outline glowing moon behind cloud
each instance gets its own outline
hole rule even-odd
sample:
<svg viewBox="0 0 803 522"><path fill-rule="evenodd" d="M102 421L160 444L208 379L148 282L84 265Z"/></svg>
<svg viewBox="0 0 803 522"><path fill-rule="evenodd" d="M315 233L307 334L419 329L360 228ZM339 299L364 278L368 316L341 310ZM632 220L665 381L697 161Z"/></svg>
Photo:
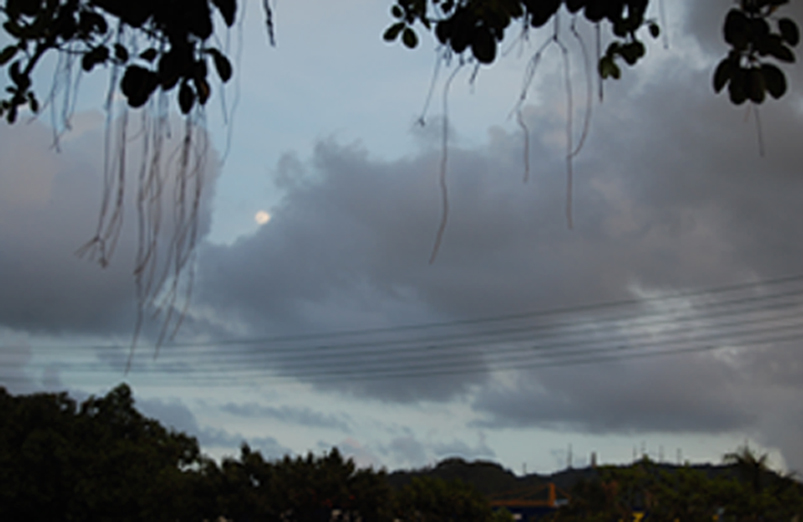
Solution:
<svg viewBox="0 0 803 522"><path fill-rule="evenodd" d="M267 211L261 210L255 214L254 219L258 225L263 225L269 222L271 218L271 216Z"/></svg>

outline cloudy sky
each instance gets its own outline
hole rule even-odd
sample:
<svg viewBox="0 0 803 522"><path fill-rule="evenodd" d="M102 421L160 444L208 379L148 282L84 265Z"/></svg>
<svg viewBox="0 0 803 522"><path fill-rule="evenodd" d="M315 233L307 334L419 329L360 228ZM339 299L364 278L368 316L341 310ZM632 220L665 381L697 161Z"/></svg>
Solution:
<svg viewBox="0 0 803 522"><path fill-rule="evenodd" d="M49 117L0 130L0 383L16 393L65 389L80 398L129 382L143 412L199 437L204 450L215 456L235 453L244 439L270 457L338 447L361 463L393 469L427 465L449 456L493 460L515 471L546 472L586 464L592 451L602 463L629 462L637 452L668 461L714 461L745 442L770 453L774 466L803 471L803 377L800 312L803 301L803 177L801 69L788 66L788 96L761 106L759 133L754 109L732 106L710 88L713 68L726 51L719 32L729 0L666 2L665 39L649 42L647 59L616 82L606 82L602 104L594 92L589 134L573 162L572 227L567 226L567 121L575 145L580 141L588 98L582 48L565 23L559 36L569 50L573 114L568 115L564 63L556 45L544 51L520 115L527 134L512 116L528 64L550 33L531 32L527 41L506 40L507 53L492 67L462 67L444 97L444 85L459 63L442 64L428 109L424 110L436 63L435 42L426 34L416 52L382 42L391 3L368 0L276 2L276 48L269 47L259 3L248 2L242 28L227 37L237 60L238 80L212 101L197 139L208 137L192 295L179 334L154 356L160 317L145 322L129 373L124 373L137 317L133 271L137 247L135 186L130 184L121 237L111 265L104 270L74 252L95 234L103 187L104 79L85 79L72 123L55 151ZM448 220L434 264L430 258L443 211L439 174L445 113L448 117ZM130 131L129 170L136 177L143 146ZM166 151L178 145L183 125L174 117ZM579 21L580 34L593 51L593 33ZM783 9L803 21L803 7L797 2ZM168 206L164 234L174 231ZM142 115L130 114L135 129Z"/></svg>

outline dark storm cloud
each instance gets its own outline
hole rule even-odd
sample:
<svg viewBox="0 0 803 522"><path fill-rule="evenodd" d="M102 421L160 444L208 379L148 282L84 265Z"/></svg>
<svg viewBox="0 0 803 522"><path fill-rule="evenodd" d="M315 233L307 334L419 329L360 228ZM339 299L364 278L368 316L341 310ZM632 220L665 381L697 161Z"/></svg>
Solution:
<svg viewBox="0 0 803 522"><path fill-rule="evenodd" d="M284 406L276 407L253 403L228 403L221 407L222 411L241 417L252 419L270 419L289 424L309 427L333 429L342 431L347 433L351 431L350 420L347 415L342 414L338 415L319 412L305 407L298 407Z"/></svg>
<svg viewBox="0 0 803 522"><path fill-rule="evenodd" d="M751 404L741 395L751 388L738 380L737 372L728 372L725 364L707 357L687 357L680 358L669 357L647 363L610 363L579 368L529 372L515 377L512 382L488 388L479 395L474 407L485 415L485 420L476 423L484 427L536 426L568 431L579 431L597 434L610 433L667 432L717 433L746 429L754 424L758 415L750 410Z"/></svg>
<svg viewBox="0 0 803 522"><path fill-rule="evenodd" d="M799 91L791 90L783 101L764 104L761 114L766 157L759 156L754 114L745 107L733 108L724 95L715 96L710 87L711 68L699 69L679 51L656 57L648 73L628 69L621 82L607 82L605 103L595 109L590 136L574 163L573 230L565 222L566 175L563 146L566 120L559 103L525 107L524 115L530 130L531 182L523 185L522 135L492 128L486 146L471 150L452 145L449 151L449 221L437 262L427 263L441 211L436 171L440 152L429 147L416 156L390 162L373 158L358 146L321 141L308 162L288 156L276 171L287 193L269 225L231 246L207 247L200 263L200 301L223 319L256 335L298 333L472 318L632 298L635 290L677 291L799 273L803 244L796 240L803 221L803 179L800 175L801 100ZM525 369L507 385L488 378L495 357L493 340L450 360L459 373L420 378L385 378L360 369L372 355L394 353L399 371L416 367L403 353L378 343L368 354L350 353L331 374L325 381L326 362L311 355L305 364L287 364L278 357L264 359L265 366L282 374L316 382L318 386L382 400L446 400L458 394L469 394L482 426L536 426L610 433L665 431L703 433L742 431L757 434L781 433L775 405L766 391L768 383L780 388L779 397L800 396L794 375L782 376L791 361L774 370L765 363L777 356L799 361L794 352L768 347L764 359L736 351L729 359L714 353L572 367L551 371ZM421 459L424 450L409 437L397 439L393 451L411 462ZM541 95L548 100L563 100L560 75L546 70ZM560 324L549 330L560 338Z"/></svg>
<svg viewBox="0 0 803 522"><path fill-rule="evenodd" d="M74 253L95 234L103 186L103 122L100 116L89 129L63 138L59 153L54 149L52 131L38 122L0 125L0 289L0 324L19 331L57 333L63 332L93 334L122 333L128 336L133 329L135 305L132 273L136 247L135 186L133 182L128 183L123 231L111 265L104 269L87 259L78 258ZM135 179L139 173L137 158L139 147L135 141L129 144L127 152L132 159L128 169L129 182ZM208 190L202 206L199 230L202 236L209 230L210 221L208 201L213 191ZM211 168L206 174L209 187L213 187L216 174ZM172 228L169 218L165 218L164 230Z"/></svg>

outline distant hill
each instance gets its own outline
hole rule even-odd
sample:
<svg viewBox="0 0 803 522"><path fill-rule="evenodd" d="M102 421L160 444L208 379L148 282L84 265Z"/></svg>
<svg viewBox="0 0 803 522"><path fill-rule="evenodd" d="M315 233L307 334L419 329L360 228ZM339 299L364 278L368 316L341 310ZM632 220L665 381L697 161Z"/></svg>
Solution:
<svg viewBox="0 0 803 522"><path fill-rule="evenodd" d="M395 488L400 488L408 483L415 477L425 476L439 478L449 481L458 479L466 483L474 485L479 491L486 495L532 486L536 486L546 483L539 475L534 474L523 477L518 477L513 473L498 464L486 461L467 462L459 458L450 458L438 463L435 467L406 471L395 471L388 475L388 483Z"/></svg>
<svg viewBox="0 0 803 522"><path fill-rule="evenodd" d="M436 466L413 470L405 470L395 471L389 474L388 481L392 487L398 489L410 482L412 478L422 476L439 478L449 481L457 479L472 485L485 495L491 496L507 492L532 488L552 482L559 488L568 492L581 479L591 480L598 475L598 470L592 467L578 468L570 468L547 475L533 474L518 476L496 463L485 461L468 462L460 458L450 458L439 462ZM735 475L734 467L729 465L695 464L690 468L703 472L710 478L725 475ZM652 463L659 468L671 472L683 466L664 463ZM629 464L615 467L629 467Z"/></svg>

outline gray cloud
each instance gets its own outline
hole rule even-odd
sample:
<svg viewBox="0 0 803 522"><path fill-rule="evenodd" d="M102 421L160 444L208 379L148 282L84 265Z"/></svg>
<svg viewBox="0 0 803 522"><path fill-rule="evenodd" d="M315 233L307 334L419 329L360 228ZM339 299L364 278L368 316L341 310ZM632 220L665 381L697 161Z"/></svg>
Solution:
<svg viewBox="0 0 803 522"><path fill-rule="evenodd" d="M247 438L238 433L231 433L222 429L213 428L203 429L198 438L201 445L207 448L222 448L226 450L232 450L239 447L245 442L253 451L259 451L267 459L279 459L287 455L292 455L293 451L279 443L274 437L251 437ZM231 454L239 454L239 450Z"/></svg>
<svg viewBox="0 0 803 522"><path fill-rule="evenodd" d="M351 421L346 414L327 414L304 407L298 407L284 406L276 407L253 403L238 404L234 403L228 403L221 407L222 411L238 416L251 419L258 418L264 418L276 420L284 423L310 427L334 429L349 433Z"/></svg>
<svg viewBox="0 0 803 522"><path fill-rule="evenodd" d="M132 273L136 250L135 186L133 182L139 174L138 156L141 148L137 140L128 144L128 178L123 229L112 264L104 270L89 260L76 257L75 252L92 237L97 226L103 186L103 118L87 118L91 125L62 142L60 152L54 151L52 132L38 121L11 126L0 124L0 250L3 254L0 258L0 324L21 331L44 333L129 334L133 330L135 305ZM209 203L214 190L207 190L202 203L199 230L201 237L208 232L210 224ZM211 168L204 174L209 187L213 189L217 171ZM168 235L173 227L172 218L163 218L163 229ZM178 142L180 131L164 145L169 151ZM210 165L216 161L212 151Z"/></svg>
<svg viewBox="0 0 803 522"><path fill-rule="evenodd" d="M202 431L195 416L187 406L177 399L172 400L152 399L138 399L135 406L145 415L158 420L167 427L193 435L198 436Z"/></svg>
<svg viewBox="0 0 803 522"><path fill-rule="evenodd" d="M276 169L287 193L269 225L232 245L205 248L199 270L200 304L215 310L220 319L257 336L466 319L633 298L635 289L657 292L710 287L742 281L766 279L798 272L803 245L794 239L803 220L803 178L799 177L800 94L792 90L785 100L761 107L767 155L760 158L753 118L710 90L710 70L691 65L680 50L659 57L647 74L629 70L621 82L606 84L606 101L596 109L588 142L574 161L573 230L565 222L566 178L563 143L566 120L559 105L528 105L523 113L530 129L531 183L523 185L522 134L493 128L486 145L472 150L453 145L449 151L449 221L436 264L427 264L440 212L437 178L439 151L426 148L418 155L391 162L373 158L357 145L343 146L330 140L319 142L309 162L287 157ZM548 370L523 370L505 386L490 378L500 347L491 342L453 352L443 376L385 378L371 359L382 358L395 375L418 372L439 355L416 352L417 360L404 356L412 347L377 341L375 345L343 352L339 361L295 345L297 360L262 349L264 367L279 374L313 382L318 388L387 401L448 400L458 395L471 396L480 426L544 426L595 432L770 432L768 411L780 411L762 391L768 382L796 396L796 354L770 347L764 360L747 351L736 352L730 361L713 353ZM411 463L425 459L424 449L411 438L399 438L391 450ZM542 98L562 100L560 72L544 71ZM724 345L740 338L735 333L714 340ZM563 326L554 324L548 330L560 341ZM766 362L778 358L792 359L774 369ZM450 333L471 333L466 325Z"/></svg>
<svg viewBox="0 0 803 522"><path fill-rule="evenodd" d="M729 372L720 362L705 356L686 356L640 363L622 362L576 368L523 372L512 382L485 389L477 397L475 408L486 416L476 424L484 427L535 426L568 431L577 430L594 434L654 432L699 433L718 433L749 429L758 418L753 397L745 398L744 392L755 392L739 380L737 372Z"/></svg>
<svg viewBox="0 0 803 522"><path fill-rule="evenodd" d="M380 450L382 454L394 461L399 467L412 469L421 467L429 463L427 447L411 434L393 438L390 442L382 446Z"/></svg>
<svg viewBox="0 0 803 522"><path fill-rule="evenodd" d="M435 444L433 448L435 454L440 458L459 457L468 460L473 460L483 458L487 459L495 457L495 451L487 445L484 434L480 433L478 442L474 447L468 444L464 441L459 439L455 439L450 442Z"/></svg>
<svg viewBox="0 0 803 522"><path fill-rule="evenodd" d="M27 342L20 340L8 341L0 343L0 385L6 388L9 393L16 394L24 394L33 392L36 387L34 382L26 367L30 362L32 358L32 351L30 346ZM10 339L14 339L11 335L5 334Z"/></svg>
<svg viewBox="0 0 803 522"><path fill-rule="evenodd" d="M243 443L247 443L253 450L259 450L266 458L276 459L292 453L290 449L282 445L273 437L268 436L260 437L246 437L238 433L233 433L222 428L205 426L199 426L196 417L188 407L179 400L145 399L137 401L137 408L147 416L157 419L166 426L196 437L204 451L214 448L231 451L233 455Z"/></svg>
<svg viewBox="0 0 803 522"><path fill-rule="evenodd" d="M801 120L800 68L789 68L791 89L784 101L767 103L760 109L767 155L759 158L754 112L730 106L724 95L714 96L709 83L713 66L723 49L719 27L729 2L691 2L682 32L694 40L676 40L667 54L651 47L650 63L628 70L621 81L605 83L605 103L596 108L588 141L574 163L574 230L569 230L564 219L566 190L562 72L544 68L536 78L542 103L524 107L530 134L531 182L523 185L522 133L493 128L485 145L471 149L454 144L449 148L449 221L436 264L427 264L441 212L437 173L440 158L431 127L416 131L421 153L390 162L376 158L359 146L321 140L308 161L289 154L277 164L273 178L286 193L268 225L230 245L207 245L199 252L196 300L187 322L190 333L219 337L299 335L430 322L453 321L633 298L635 289L667 292L798 273L803 246L797 239L803 218L800 139ZM504 383L493 372L504 346L493 342L451 349L448 359L426 349L428 340L397 343L406 333L346 337L338 347L330 338L228 346L215 353L215 375L226 377L261 370L269 375L311 382L320 389L363 399L410 402L468 397L482 427L535 426L609 433L666 431L700 433L744 432L781 449L792 466L803 466L803 457L796 445L803 423L800 408L800 357L797 345L638 360L550 369L521 367ZM87 152L98 148L96 138L79 138L58 157L46 150L50 134L36 124L0 132L0 324L28 331L121 332L131 324L130 266L118 262L105 272L70 256L93 229L97 211L98 159ZM408 433L383 446L383 453L407 465L425 464L429 449ZM268 415L310 423L334 421L317 413L274 409ZM545 322L543 333L558 342L570 340L567 325ZM222 430L204 434L210 444L231 445L239 437ZM454 336L477 332L463 322L447 332ZM131 242L122 244L117 259L130 259ZM281 451L277 440L264 439L268 451ZM107 356L109 364L122 364L123 352ZM711 67L697 67L700 49ZM202 366L201 354L182 368ZM439 374L411 377L434 366ZM736 334L719 338L722 345L739 338Z"/></svg>

